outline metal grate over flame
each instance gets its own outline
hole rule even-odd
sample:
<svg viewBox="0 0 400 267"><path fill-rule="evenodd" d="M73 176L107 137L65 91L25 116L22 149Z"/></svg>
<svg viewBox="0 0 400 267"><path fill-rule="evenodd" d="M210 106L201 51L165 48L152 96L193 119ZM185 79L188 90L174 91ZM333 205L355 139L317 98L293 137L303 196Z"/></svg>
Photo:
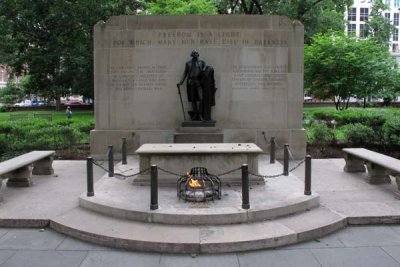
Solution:
<svg viewBox="0 0 400 267"><path fill-rule="evenodd" d="M177 195L179 199L183 199L186 201L199 202L203 202L208 200L221 199L221 184L220 180L217 176L209 174L206 168L202 167L194 167L185 175L180 177L177 182Z"/></svg>

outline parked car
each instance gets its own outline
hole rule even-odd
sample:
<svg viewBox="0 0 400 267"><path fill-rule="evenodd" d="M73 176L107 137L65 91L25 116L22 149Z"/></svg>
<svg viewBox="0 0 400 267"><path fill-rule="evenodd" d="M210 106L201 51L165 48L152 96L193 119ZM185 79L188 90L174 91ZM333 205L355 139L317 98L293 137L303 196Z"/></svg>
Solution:
<svg viewBox="0 0 400 267"><path fill-rule="evenodd" d="M30 100L25 100L18 103L16 103L12 106L19 107L25 107L32 106L32 101Z"/></svg>
<svg viewBox="0 0 400 267"><path fill-rule="evenodd" d="M86 103L82 101L67 101L63 104L66 106L74 107L75 106L90 106L93 104L89 103Z"/></svg>
<svg viewBox="0 0 400 267"><path fill-rule="evenodd" d="M32 106L43 106L44 104L44 102L43 101L33 100L32 102Z"/></svg>

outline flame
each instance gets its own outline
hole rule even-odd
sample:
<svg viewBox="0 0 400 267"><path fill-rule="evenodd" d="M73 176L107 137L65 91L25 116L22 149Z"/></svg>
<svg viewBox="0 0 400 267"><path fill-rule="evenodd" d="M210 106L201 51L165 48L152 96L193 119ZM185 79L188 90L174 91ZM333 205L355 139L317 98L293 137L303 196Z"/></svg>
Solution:
<svg viewBox="0 0 400 267"><path fill-rule="evenodd" d="M189 177L188 184L191 188L199 188L203 187L199 181L199 180L193 178L193 177L188 171L187 176Z"/></svg>

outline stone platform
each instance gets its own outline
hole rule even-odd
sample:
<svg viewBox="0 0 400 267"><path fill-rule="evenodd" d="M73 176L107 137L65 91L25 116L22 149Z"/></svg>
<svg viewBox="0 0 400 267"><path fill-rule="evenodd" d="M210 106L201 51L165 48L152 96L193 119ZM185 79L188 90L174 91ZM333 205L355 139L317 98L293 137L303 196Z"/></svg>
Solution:
<svg viewBox="0 0 400 267"><path fill-rule="evenodd" d="M1 203L0 216L0 227L49 227L72 236L98 244L134 250L185 253L215 253L233 251L243 251L276 247L318 238L348 225L361 224L375 224L400 223L400 201L394 197L397 190L395 184L369 185L365 173L343 173L344 159L313 159L312 179L313 197L318 191L320 206L305 211L269 220L230 224L180 224L147 222L124 219L120 217L101 214L79 206L79 198L86 189L86 161L54 161L55 174L50 176L32 175L33 186L28 188L13 188L3 187L4 202ZM304 165L300 165L287 179L296 176L301 180L304 176ZM267 156L262 156L259 162L260 173L264 173L269 164ZM176 202L190 210L208 210L211 208L190 206L190 203ZM137 208L138 203L126 203L121 211ZM268 196L268 188L276 180L268 179L265 199L269 202L273 198ZM99 168L94 168L96 181L105 175ZM95 184L95 196L100 198L102 194L99 190L102 182ZM250 197L250 212L260 204ZM150 199L142 199L143 207L148 211ZM105 191L102 193L113 195L113 201L120 201L110 187L109 194ZM127 160L131 166L134 161L138 166L138 157L132 157ZM159 196L160 208L158 212L167 210ZM121 195L122 199L130 200L128 195ZM114 181L119 183L128 181ZM110 178L110 182L116 178Z"/></svg>
<svg viewBox="0 0 400 267"><path fill-rule="evenodd" d="M109 216L136 221L176 225L213 225L247 223L259 222L306 211L319 206L319 195L315 192L311 195L304 195L304 184L295 175L282 176L277 179L271 179L263 184L250 186L250 210L242 209L241 186L222 185L222 199L205 202L187 202L178 199L176 186L159 188L158 196L159 208L155 210L150 210L150 186L139 186L133 185L133 178L122 180L111 178L106 175L97 182L94 197L88 197L84 193L80 198L80 206L87 209ZM279 163L273 164L266 163L261 170L262 175L281 174L283 166ZM137 169L137 165L124 165L118 164L115 168L116 173L121 172L127 176L134 174ZM134 162L130 158L127 162ZM175 181L180 177L176 176Z"/></svg>

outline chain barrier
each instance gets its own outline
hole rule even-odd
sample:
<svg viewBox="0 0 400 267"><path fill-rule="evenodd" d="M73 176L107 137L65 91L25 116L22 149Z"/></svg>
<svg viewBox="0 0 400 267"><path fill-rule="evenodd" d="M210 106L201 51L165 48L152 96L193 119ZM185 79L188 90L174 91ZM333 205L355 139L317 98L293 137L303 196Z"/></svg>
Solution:
<svg viewBox="0 0 400 267"><path fill-rule="evenodd" d="M109 170L103 167L102 164L104 164L104 162L102 163L96 162L98 161L93 160L93 164L96 166L97 166L102 169L106 172L107 172L108 174Z"/></svg>
<svg viewBox="0 0 400 267"><path fill-rule="evenodd" d="M289 146L288 147L288 152L290 160L294 161L294 158Z"/></svg>
<svg viewBox="0 0 400 267"><path fill-rule="evenodd" d="M134 174L129 175L125 175L121 173L114 173L114 177L121 180L125 180L125 179L133 177L144 173L148 171L151 168L146 168L145 170L138 172ZM117 178L120 177L122 178Z"/></svg>
<svg viewBox="0 0 400 267"><path fill-rule="evenodd" d="M276 178L282 176L283 176L283 172L279 174L269 175L263 175L255 174L251 172L249 172L249 174L257 177L264 178ZM302 160L293 167L289 169L289 172L291 172L298 168L304 163L306 159L304 159Z"/></svg>
<svg viewBox="0 0 400 267"><path fill-rule="evenodd" d="M187 174L180 174L170 171L164 169L158 166L157 167L158 169L164 172L178 177L182 177L183 176Z"/></svg>
<svg viewBox="0 0 400 267"><path fill-rule="evenodd" d="M225 172L215 175L219 177L232 173L241 169L241 167L240 167L233 169L226 172Z"/></svg>

